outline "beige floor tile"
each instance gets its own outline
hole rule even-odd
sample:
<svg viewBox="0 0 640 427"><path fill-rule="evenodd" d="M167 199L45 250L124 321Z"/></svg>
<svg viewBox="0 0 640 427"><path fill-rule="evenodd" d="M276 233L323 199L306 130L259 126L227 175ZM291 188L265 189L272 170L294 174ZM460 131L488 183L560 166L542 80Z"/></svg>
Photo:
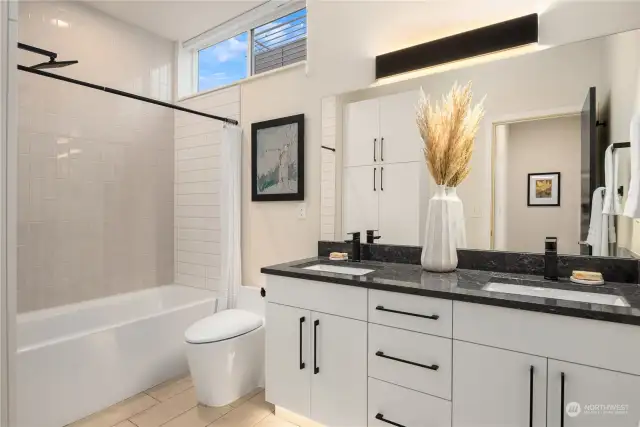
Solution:
<svg viewBox="0 0 640 427"><path fill-rule="evenodd" d="M195 389L191 388L160 403L150 409L129 419L137 426L140 427L157 427L184 413L197 405Z"/></svg>
<svg viewBox="0 0 640 427"><path fill-rule="evenodd" d="M156 386L146 391L146 393L160 401L164 401L194 386L190 376L186 376L181 378L170 380Z"/></svg>
<svg viewBox="0 0 640 427"><path fill-rule="evenodd" d="M274 412L271 404L264 401L264 392L262 392L250 399L239 407L234 409L230 412L210 425L209 427L252 427Z"/></svg>
<svg viewBox="0 0 640 427"><path fill-rule="evenodd" d="M273 414L266 417L261 421L254 426L257 427L297 427L297 426L287 421L281 419L277 417Z"/></svg>
<svg viewBox="0 0 640 427"><path fill-rule="evenodd" d="M240 406L247 401L259 393L263 391L263 389L261 388L256 388L256 389L250 392L244 396L231 403L230 405L235 408Z"/></svg>
<svg viewBox="0 0 640 427"><path fill-rule="evenodd" d="M210 407L199 405L182 414L162 426L163 427L205 427L214 421L226 414L233 409L231 406L215 407Z"/></svg>
<svg viewBox="0 0 640 427"><path fill-rule="evenodd" d="M143 393L141 393L86 418L69 425L69 427L112 427L121 422L152 407L158 403L155 399Z"/></svg>
<svg viewBox="0 0 640 427"><path fill-rule="evenodd" d="M136 427L135 424L134 424L127 420L124 421L114 426L115 427Z"/></svg>

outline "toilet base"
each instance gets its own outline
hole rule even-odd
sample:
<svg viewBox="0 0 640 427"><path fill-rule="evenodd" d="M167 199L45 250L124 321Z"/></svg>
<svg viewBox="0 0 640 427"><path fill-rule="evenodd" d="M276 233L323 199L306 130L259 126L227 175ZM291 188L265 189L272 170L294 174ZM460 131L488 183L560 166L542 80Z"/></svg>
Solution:
<svg viewBox="0 0 640 427"><path fill-rule="evenodd" d="M195 387L198 401L203 405L217 407L230 404L263 384L264 370L264 325L257 329L241 336L226 340L212 343L198 344L187 343L187 356L192 379Z"/></svg>

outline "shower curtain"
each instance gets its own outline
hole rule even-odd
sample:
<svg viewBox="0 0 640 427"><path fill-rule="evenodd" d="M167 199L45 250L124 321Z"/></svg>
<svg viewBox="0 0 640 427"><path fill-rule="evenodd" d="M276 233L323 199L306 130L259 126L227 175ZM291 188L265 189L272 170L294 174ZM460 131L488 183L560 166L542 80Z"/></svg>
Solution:
<svg viewBox="0 0 640 427"><path fill-rule="evenodd" d="M242 131L240 127L225 123L222 134L221 159L221 255L221 281L226 290L227 303L226 308L236 308L238 293L241 285L241 173L241 137Z"/></svg>

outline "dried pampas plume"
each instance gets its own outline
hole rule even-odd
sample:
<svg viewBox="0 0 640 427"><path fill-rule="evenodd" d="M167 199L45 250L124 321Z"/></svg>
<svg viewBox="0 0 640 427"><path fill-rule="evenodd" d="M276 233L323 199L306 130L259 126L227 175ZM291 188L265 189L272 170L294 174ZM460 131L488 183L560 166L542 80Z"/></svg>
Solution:
<svg viewBox="0 0 640 427"><path fill-rule="evenodd" d="M479 127L479 123L484 114L483 103L485 98L471 109L472 98L471 82L463 87L455 83L450 92L433 106L421 88L421 97L417 108L416 121L422 138L425 160L430 173L438 185L457 187L468 175L470 171L470 162L473 150L474 140Z"/></svg>

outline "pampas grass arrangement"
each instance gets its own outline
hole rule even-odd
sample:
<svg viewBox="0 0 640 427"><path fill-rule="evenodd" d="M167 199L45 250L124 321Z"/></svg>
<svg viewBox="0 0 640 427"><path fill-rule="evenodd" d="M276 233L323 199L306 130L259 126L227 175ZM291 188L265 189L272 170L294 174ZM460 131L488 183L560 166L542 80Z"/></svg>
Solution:
<svg viewBox="0 0 640 427"><path fill-rule="evenodd" d="M470 162L473 151L475 137L479 127L479 123L484 115L483 100L471 109L472 99L471 81L463 87L455 83L449 93L443 97L440 103L436 102L434 106L421 88L421 97L417 109L416 120L423 142L423 151L428 169L437 184L449 187L457 187L470 173Z"/></svg>

